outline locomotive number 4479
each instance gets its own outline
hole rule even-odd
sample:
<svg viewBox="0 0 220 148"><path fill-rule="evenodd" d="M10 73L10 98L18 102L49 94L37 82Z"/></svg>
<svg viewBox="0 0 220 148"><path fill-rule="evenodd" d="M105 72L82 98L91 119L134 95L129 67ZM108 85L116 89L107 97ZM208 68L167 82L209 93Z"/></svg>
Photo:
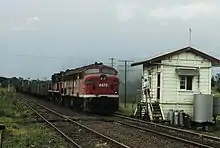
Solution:
<svg viewBox="0 0 220 148"><path fill-rule="evenodd" d="M106 83L101 83L97 86L102 87L108 87L108 84Z"/></svg>

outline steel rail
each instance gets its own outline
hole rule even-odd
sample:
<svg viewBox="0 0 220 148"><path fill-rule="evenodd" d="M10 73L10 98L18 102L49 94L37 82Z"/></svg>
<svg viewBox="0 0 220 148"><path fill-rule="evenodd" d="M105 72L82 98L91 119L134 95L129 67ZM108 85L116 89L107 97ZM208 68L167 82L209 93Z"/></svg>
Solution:
<svg viewBox="0 0 220 148"><path fill-rule="evenodd" d="M23 103L28 107L40 117L52 127L57 131L70 142L78 148L83 148L79 145L68 136L55 126L50 122L43 116L39 113L33 108L25 102L21 102Z"/></svg>
<svg viewBox="0 0 220 148"><path fill-rule="evenodd" d="M122 124L127 126L137 128L135 129L140 129L140 130L156 134L160 135L176 140L183 142L185 142L189 144L193 144L192 145L201 147L206 148L212 148L214 147L210 146L199 143L189 140L188 140L174 136L168 134L162 133L164 132L159 132L149 129L142 127L141 127L127 123L119 121L116 121L117 123Z"/></svg>
<svg viewBox="0 0 220 148"><path fill-rule="evenodd" d="M132 127L145 131L154 133L160 135L170 138L184 142L197 146L207 148L214 148L211 146L207 145L196 142L189 140L185 139L170 135L160 132L155 131L150 129L144 128L146 127L141 127L127 123L121 121L117 121L117 119L115 122L131 127ZM141 120L135 119L128 117L122 115L114 114L114 116L122 118L129 119L127 120L139 121L146 124L151 124L156 126L165 128L168 127L168 129L174 129L172 130L178 129L175 131L180 131L184 133L184 131L186 131L187 134L188 132L188 131L176 128L171 127L167 126L154 123L150 122L143 121ZM189 130L190 135L191 133L194 134L199 134L195 136L200 136L200 137L205 136L210 137L209 135L201 134L202 136L198 133L194 133L190 131ZM211 138L213 138L212 135ZM218 138L217 139L218 141Z"/></svg>
<svg viewBox="0 0 220 148"><path fill-rule="evenodd" d="M64 118L72 123L73 123L89 131L90 132L94 133L100 137L107 139L107 140L116 144L120 146L121 147L126 148L130 148L130 147L124 144L113 139L98 132L86 126L75 121L71 119L67 116L61 114L47 107L32 100L28 100L38 105L39 106L40 106L45 109L59 116Z"/></svg>
<svg viewBox="0 0 220 148"><path fill-rule="evenodd" d="M139 119L135 119L130 117L128 117L124 115L118 114L114 114L114 116L121 118L127 119L130 120L137 121L142 123L154 125L160 127L166 128L167 129L174 130L185 133L190 134L197 136L206 138L211 140L220 141L220 137L208 135L200 133L187 130L182 129L169 126L156 123L144 121Z"/></svg>

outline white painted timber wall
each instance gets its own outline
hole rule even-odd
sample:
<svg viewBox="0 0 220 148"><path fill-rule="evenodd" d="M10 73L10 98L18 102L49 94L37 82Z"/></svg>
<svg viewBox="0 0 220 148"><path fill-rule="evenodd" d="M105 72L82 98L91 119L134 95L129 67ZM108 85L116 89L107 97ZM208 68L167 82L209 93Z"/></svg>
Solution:
<svg viewBox="0 0 220 148"><path fill-rule="evenodd" d="M169 109L180 110L185 110L183 111L191 116L193 115L193 95L198 93L199 90L202 94L211 94L211 79L212 75L211 62L201 57L189 52L185 52L168 58L162 61L163 66L158 67L158 66L147 67L143 67L143 74L145 78L148 78L148 71L150 68L152 76L151 81L151 91L153 96L153 100L156 100L157 88L157 72L161 72L161 76L160 103L162 104L162 108L165 118L167 118L168 111ZM196 75L193 79L193 86L192 91L186 91L180 90L180 79L175 70L177 67L181 67L182 66L188 66L201 67L200 72L200 80L199 84L200 88L198 88L198 78ZM179 66L174 66L177 65Z"/></svg>
<svg viewBox="0 0 220 148"><path fill-rule="evenodd" d="M166 118L167 118L168 110L171 109L185 110L183 111L191 116L193 115L193 95L199 93L199 92L203 94L211 94L211 76L212 78L211 62L201 57L189 52L188 52L177 55L173 56L168 59L162 61L163 64L168 64L165 66L163 66L163 71L162 69L163 74L162 99L161 97L160 103L162 103L162 107L165 117ZM189 66L200 67L200 79L198 83L198 78L196 75L193 79L193 84L192 91L188 91L180 90L180 79L178 75L176 74L175 69L178 67L172 66L167 66L170 65L179 65L179 67L184 66Z"/></svg>

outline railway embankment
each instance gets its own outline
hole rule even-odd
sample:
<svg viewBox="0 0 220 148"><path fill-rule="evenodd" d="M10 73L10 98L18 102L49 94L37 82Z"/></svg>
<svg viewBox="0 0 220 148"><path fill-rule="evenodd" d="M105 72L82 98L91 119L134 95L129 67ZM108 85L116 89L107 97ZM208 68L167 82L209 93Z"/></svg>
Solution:
<svg viewBox="0 0 220 148"><path fill-rule="evenodd" d="M15 97L14 93L3 89L0 89L0 123L1 125L5 125L5 129L2 131L1 142L3 148L6 147L15 147L19 148L30 147L65 147L64 142L64 140L52 129L48 127L46 123L42 122L38 122L35 114L29 109L24 105L19 102Z"/></svg>

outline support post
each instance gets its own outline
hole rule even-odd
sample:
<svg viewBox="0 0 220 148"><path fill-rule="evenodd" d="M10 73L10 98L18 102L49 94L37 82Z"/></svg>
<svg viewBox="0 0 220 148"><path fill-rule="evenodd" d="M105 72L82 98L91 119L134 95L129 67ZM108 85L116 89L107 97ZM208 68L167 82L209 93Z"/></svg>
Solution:
<svg viewBox="0 0 220 148"><path fill-rule="evenodd" d="M124 94L124 103L125 109L127 107L126 103L127 105L127 70L128 72L127 67L128 62L132 62L134 61L124 60L119 60L119 62L124 62L124 73L125 71L124 75L124 79L125 83L124 90L125 91Z"/></svg>

